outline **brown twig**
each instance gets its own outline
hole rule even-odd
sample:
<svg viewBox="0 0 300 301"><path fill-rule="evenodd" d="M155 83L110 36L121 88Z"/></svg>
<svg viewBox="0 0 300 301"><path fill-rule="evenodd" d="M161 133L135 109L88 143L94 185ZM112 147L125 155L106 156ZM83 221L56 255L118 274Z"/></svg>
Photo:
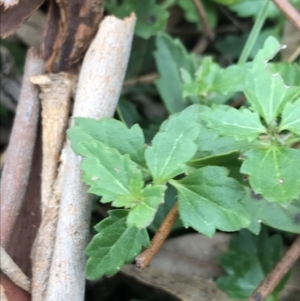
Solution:
<svg viewBox="0 0 300 301"><path fill-rule="evenodd" d="M178 204L177 201L166 217L158 230L153 238L151 242L151 246L136 257L136 266L141 270L145 268L149 263L161 247L165 240L169 234L175 222L178 217Z"/></svg>
<svg viewBox="0 0 300 301"><path fill-rule="evenodd" d="M299 235L289 249L273 269L266 277L259 286L253 293L247 301L264 301L270 293L271 293L281 280L283 276L287 273L300 256L300 235Z"/></svg>
<svg viewBox="0 0 300 301"><path fill-rule="evenodd" d="M204 7L201 1L202 0L193 0L195 6L201 22L204 36L211 40L215 39L214 38L214 33L210 27L206 14Z"/></svg>
<svg viewBox="0 0 300 301"><path fill-rule="evenodd" d="M238 99L231 104L229 105L236 108L241 106L246 100L246 98L244 95L238 98Z"/></svg>
<svg viewBox="0 0 300 301"><path fill-rule="evenodd" d="M281 11L294 26L300 31L300 15L294 7L290 4L288 0L272 0L274 3Z"/></svg>
<svg viewBox="0 0 300 301"><path fill-rule="evenodd" d="M157 73L150 73L136 78L125 80L123 86L124 87L132 86L138 84L145 84L154 82L159 76Z"/></svg>

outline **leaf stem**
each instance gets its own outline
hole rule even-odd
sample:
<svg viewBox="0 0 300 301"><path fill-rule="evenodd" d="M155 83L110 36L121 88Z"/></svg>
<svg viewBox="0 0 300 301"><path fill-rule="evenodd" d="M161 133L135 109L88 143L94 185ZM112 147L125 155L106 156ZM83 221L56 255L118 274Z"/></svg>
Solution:
<svg viewBox="0 0 300 301"><path fill-rule="evenodd" d="M267 17L267 13L269 4L269 0L266 0L261 9L256 19L253 27L245 45L242 52L238 62L239 65L246 63L246 62L255 43L257 39L263 25Z"/></svg>
<svg viewBox="0 0 300 301"><path fill-rule="evenodd" d="M266 277L261 283L257 289L253 292L248 301L264 301L267 297L274 289L283 277L290 269L300 256L300 235L299 235L289 249L273 269Z"/></svg>
<svg viewBox="0 0 300 301"><path fill-rule="evenodd" d="M136 257L136 266L141 270L145 268L153 258L158 251L159 250L169 234L175 222L178 217L178 204L177 201L166 217L158 230L153 238L151 242L151 246Z"/></svg>

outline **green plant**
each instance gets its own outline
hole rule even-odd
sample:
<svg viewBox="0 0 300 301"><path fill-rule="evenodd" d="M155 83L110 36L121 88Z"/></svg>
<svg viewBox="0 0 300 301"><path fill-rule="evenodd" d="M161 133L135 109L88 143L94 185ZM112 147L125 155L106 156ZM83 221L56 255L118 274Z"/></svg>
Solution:
<svg viewBox="0 0 300 301"><path fill-rule="evenodd" d="M300 121L298 113L300 109L299 86L286 86L280 75L271 73L277 67L268 63L281 47L275 38L270 37L251 63L243 66L230 67L224 70L210 61L204 61L194 79L190 78L188 85L199 103L189 106L180 112L171 115L162 125L150 144L146 146L142 129L137 124L130 128L118 120L105 118L98 120L83 118L75 118L75 125L67 132L74 152L83 157L81 166L83 173L82 179L89 185L89 192L101 196L101 203L111 202L116 209L109 212L110 216L98 224L95 228L98 232L89 245L86 252L89 257L87 265L87 275L89 279L95 279L104 275L113 275L125 262L132 262L143 246L149 246L149 239L146 229L152 222L159 207L164 201L167 185L173 186L177 192L180 219L185 227L191 227L197 231L211 237L217 229L224 231L235 231L246 228L255 233L259 233L261 222L276 228L296 233L300 231L299 221L295 219L300 213L299 199L300 189L300 171L294 162L300 162L300 150L296 147L300 141ZM231 72L233 84L225 94L236 92L240 89L244 91L250 106L239 110L222 104L203 105L203 101L208 104L207 96L216 91L225 92L215 87L227 86L221 81L228 81L228 73L225 77L223 72ZM207 93L196 90L207 82ZM268 206L268 210L257 210L257 206ZM277 223L285 218L286 223ZM276 212L276 220L271 218Z"/></svg>

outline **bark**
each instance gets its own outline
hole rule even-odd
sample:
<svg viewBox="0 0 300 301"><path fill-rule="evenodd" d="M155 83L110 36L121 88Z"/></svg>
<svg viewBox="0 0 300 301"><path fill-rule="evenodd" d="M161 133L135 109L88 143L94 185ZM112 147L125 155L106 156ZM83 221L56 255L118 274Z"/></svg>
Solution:
<svg viewBox="0 0 300 301"><path fill-rule="evenodd" d="M13 0L5 0L1 1L0 12L1 16L0 21L0 37L5 38L14 33L25 21L32 14L43 4L45 0L19 0L21 1ZM13 2L12 1L16 3L16 5L9 5L8 1L9 2Z"/></svg>
<svg viewBox="0 0 300 301"><path fill-rule="evenodd" d="M42 47L43 56L45 61L46 70L51 73L61 72L62 71L71 72L76 74L79 66L78 62L81 60L84 53L89 45L91 40L97 31L99 24L103 14L103 0L79 0L75 1L63 0L58 0L51 2L47 17L44 34L44 41Z"/></svg>
<svg viewBox="0 0 300 301"><path fill-rule="evenodd" d="M91 202L87 195L86 186L81 182L80 160L72 151L69 142L64 149L66 156L65 169L62 176L62 192L54 253L45 301L59 301L67 300L80 301L84 300L85 272L85 264L86 260L84 252L89 236L89 226L91 210ZM100 28L85 57L79 79L73 115L96 118L109 117L113 116L121 91L129 56L136 17L132 16L122 21L114 17L107 17L101 24Z"/></svg>
<svg viewBox="0 0 300 301"><path fill-rule="evenodd" d="M24 75L19 104L17 110L10 140L6 155L6 160L2 175L0 197L1 195L1 217L0 221L1 231L1 245L5 248L11 236L16 220L18 217L26 191L31 168L34 148L36 139L39 115L38 89L31 83L29 79L31 75L40 74L43 72L43 62L39 58L36 50L32 48L28 51L26 61Z"/></svg>

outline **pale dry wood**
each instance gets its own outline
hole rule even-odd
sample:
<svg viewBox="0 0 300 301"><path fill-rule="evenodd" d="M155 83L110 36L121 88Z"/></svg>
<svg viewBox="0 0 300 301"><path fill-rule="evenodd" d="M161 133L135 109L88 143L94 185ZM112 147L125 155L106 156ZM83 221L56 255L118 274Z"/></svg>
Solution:
<svg viewBox="0 0 300 301"><path fill-rule="evenodd" d="M3 301L7 301L7 296L6 298L5 290L2 284L0 284L0 300Z"/></svg>
<svg viewBox="0 0 300 301"><path fill-rule="evenodd" d="M84 300L85 282L85 265L86 259L84 251L89 238L89 228L91 209L91 201L88 197L86 187L81 181L80 158L73 153L69 142L64 149L66 153L66 166L63 175L62 193L56 237L55 247L45 301L62 301L67 300L80 301ZM122 21L114 17L106 17L101 24L99 30L86 55L81 69L75 101L73 116L80 116L96 118L113 117L121 91L130 52L136 19L134 14Z"/></svg>
<svg viewBox="0 0 300 301"><path fill-rule="evenodd" d="M61 196L62 180L62 176L65 166L65 154L63 151L60 159L61 163L59 167L59 171L54 186L52 196L45 209L41 224L35 240L31 255L32 259L32 301L43 301L45 297L51 264L53 257L54 248L58 214Z"/></svg>
<svg viewBox="0 0 300 301"><path fill-rule="evenodd" d="M38 89L29 80L30 76L43 73L43 62L39 57L37 50L30 48L27 54L23 81L20 98L12 131L9 145L6 154L5 164L2 173L0 197L1 199L0 225L1 231L1 246L6 247L15 223L19 214L26 191L30 172L38 124L39 112Z"/></svg>
<svg viewBox="0 0 300 301"><path fill-rule="evenodd" d="M31 286L30 280L22 271L12 259L2 246L0 246L0 262L1 270L10 280L23 289L28 292L30 291L30 284Z"/></svg>
<svg viewBox="0 0 300 301"><path fill-rule="evenodd" d="M42 122L43 152L42 175L42 190L41 194L42 214L44 214L45 209L53 193L53 187L57 174L59 163L59 159L65 137L65 132L67 125L71 98L72 86L72 76L67 73L59 73L57 74L52 74L32 76L31 78L31 82L39 86L41 90L40 96L42 109Z"/></svg>

